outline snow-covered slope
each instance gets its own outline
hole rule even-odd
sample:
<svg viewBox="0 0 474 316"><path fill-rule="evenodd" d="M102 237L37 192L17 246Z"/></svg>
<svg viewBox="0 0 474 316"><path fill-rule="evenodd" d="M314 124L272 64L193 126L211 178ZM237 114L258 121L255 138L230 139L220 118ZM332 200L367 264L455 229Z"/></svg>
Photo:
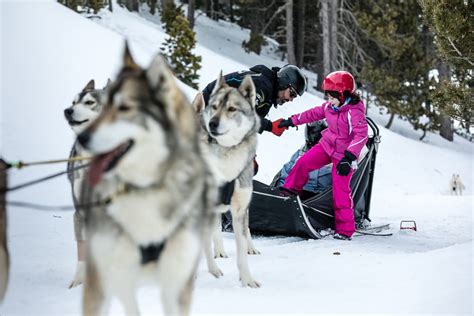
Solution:
<svg viewBox="0 0 474 316"><path fill-rule="evenodd" d="M313 312L336 313L427 313L472 314L472 217L473 199L472 144L457 137L452 144L430 133L426 142L419 142L403 121L396 124L397 133L381 128L382 140L377 162L371 213L373 221L392 224L393 237L356 237L350 243L327 239L315 241L296 238L256 238L256 245L263 254L250 257L250 266L255 278L263 283L263 288L255 290L240 287L235 259L235 248L232 234L225 234L225 245L231 258L217 261L225 275L220 281L207 274L205 264L199 268L192 313L304 313ZM103 12L100 20L92 21L78 15L55 2L11 2L1 2L1 129L0 156L12 160L30 161L66 157L74 138L61 114L77 92L93 77L100 86L116 73L120 64L124 38L130 41L132 52L140 64L147 65L166 36L154 18L129 13L115 5L115 13ZM0 315L74 315L80 313L81 288L65 289L74 271L75 255L71 212L45 212L9 207L9 243L12 267L9 291L0 310ZM246 55L240 47L241 30L229 24L212 22L201 16L197 21L198 45L195 52L203 57L200 88L215 78L221 69L225 72L244 69L253 64L282 65L275 57ZM256 178L268 183L280 167L303 142L303 129L289 131L279 138L267 132L259 137L258 159L261 171ZM69 187L65 177L10 194L7 199L56 205L71 204ZM320 97L306 94L294 102L272 111L269 118L285 117L321 103ZM11 185L64 169L63 165L23 169L9 173ZM145 288L139 291L141 309L144 315L161 313L157 290ZM467 188L463 197L448 195L448 183L452 173L459 173ZM400 231L397 226L402 219L417 220L418 231ZM196 91L182 84L183 89L191 99ZM122 313L121 307L113 303L112 314ZM370 111L378 122L385 119Z"/></svg>

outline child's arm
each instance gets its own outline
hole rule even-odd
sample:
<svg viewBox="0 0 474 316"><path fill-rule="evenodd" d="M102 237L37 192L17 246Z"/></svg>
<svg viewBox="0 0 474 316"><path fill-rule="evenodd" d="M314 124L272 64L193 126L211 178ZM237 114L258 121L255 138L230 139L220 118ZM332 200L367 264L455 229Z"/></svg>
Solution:
<svg viewBox="0 0 474 316"><path fill-rule="evenodd" d="M364 146L367 142L368 138L368 126L363 109L355 109L351 111L350 126L354 135L353 139L348 146L347 150L356 157L359 157L361 151Z"/></svg>
<svg viewBox="0 0 474 316"><path fill-rule="evenodd" d="M326 102L319 106L306 111L299 114L295 114L291 116L291 119L294 125L299 125L303 124L317 121L325 118L325 116L324 112L326 107L330 103Z"/></svg>

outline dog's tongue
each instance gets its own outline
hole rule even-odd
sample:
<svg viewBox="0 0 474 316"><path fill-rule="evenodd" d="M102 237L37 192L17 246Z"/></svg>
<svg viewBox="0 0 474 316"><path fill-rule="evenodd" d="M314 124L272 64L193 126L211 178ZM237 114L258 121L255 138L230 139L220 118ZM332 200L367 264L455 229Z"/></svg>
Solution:
<svg viewBox="0 0 474 316"><path fill-rule="evenodd" d="M94 157L89 167L89 169L87 175L87 180L89 184L93 187L101 180L103 173L109 165L113 158L114 158L116 150L111 151L111 152Z"/></svg>

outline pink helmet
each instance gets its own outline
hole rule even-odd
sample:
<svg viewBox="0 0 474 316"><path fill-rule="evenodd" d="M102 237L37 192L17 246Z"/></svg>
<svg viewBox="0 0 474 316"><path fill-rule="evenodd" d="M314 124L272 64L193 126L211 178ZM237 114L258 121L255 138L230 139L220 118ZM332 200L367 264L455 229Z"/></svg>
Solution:
<svg viewBox="0 0 474 316"><path fill-rule="evenodd" d="M355 81L353 77L349 72L345 71L336 71L327 75L324 79L322 85L322 90L327 91L334 91L338 92L342 96L345 90L350 92L348 93L353 93L355 90Z"/></svg>

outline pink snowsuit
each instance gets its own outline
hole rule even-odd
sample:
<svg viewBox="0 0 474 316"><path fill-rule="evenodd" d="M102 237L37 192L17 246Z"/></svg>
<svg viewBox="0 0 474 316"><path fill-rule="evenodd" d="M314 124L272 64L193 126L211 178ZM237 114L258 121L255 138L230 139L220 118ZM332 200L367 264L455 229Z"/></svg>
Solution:
<svg viewBox="0 0 474 316"><path fill-rule="evenodd" d="M321 106L313 108L302 113L293 115L291 119L295 126L320 120L326 118L328 128L322 132L322 137L318 144L305 153L294 165L285 181L283 187L300 193L307 180L311 171L316 170L332 162L333 203L335 218L335 232L351 237L355 230L352 195L350 186L353 170L346 176L337 175L336 166L343 157L346 150L352 153L355 157L359 157L361 151L368 139L368 126L365 117L365 106L361 100L356 104L350 104L340 107L337 111L333 109L330 103L326 101Z"/></svg>

